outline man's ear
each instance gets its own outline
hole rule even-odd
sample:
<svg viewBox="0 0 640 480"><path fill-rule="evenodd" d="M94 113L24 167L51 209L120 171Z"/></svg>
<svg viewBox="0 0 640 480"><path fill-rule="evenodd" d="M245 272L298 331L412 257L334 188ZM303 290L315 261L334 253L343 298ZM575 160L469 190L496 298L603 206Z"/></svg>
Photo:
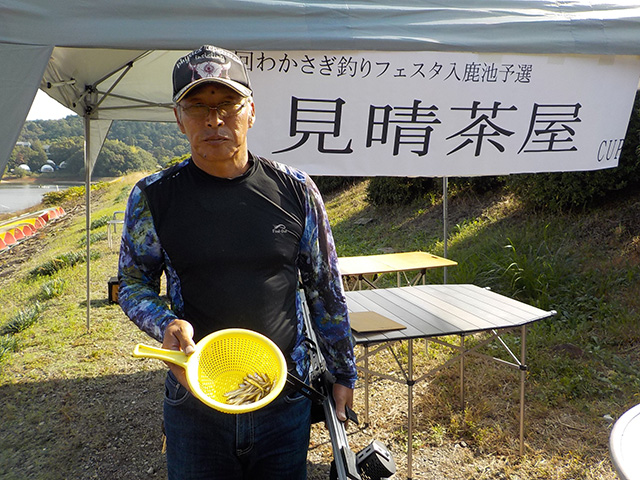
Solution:
<svg viewBox="0 0 640 480"><path fill-rule="evenodd" d="M248 125L250 129L254 124L255 122L255 106L253 100L250 104L251 111L250 112L248 120Z"/></svg>
<svg viewBox="0 0 640 480"><path fill-rule="evenodd" d="M178 111L178 107L174 107L173 109L177 124L178 124L180 130L184 135L185 133L184 127L181 121L181 115Z"/></svg>

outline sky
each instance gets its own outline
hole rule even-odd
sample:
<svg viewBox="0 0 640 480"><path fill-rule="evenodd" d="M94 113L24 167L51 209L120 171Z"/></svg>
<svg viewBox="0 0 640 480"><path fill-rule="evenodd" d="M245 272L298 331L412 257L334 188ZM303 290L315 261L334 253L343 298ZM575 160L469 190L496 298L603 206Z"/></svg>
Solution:
<svg viewBox="0 0 640 480"><path fill-rule="evenodd" d="M71 111L54 100L41 90L38 90L37 94L32 105L26 120L51 120L63 118L69 115L75 114L75 112Z"/></svg>

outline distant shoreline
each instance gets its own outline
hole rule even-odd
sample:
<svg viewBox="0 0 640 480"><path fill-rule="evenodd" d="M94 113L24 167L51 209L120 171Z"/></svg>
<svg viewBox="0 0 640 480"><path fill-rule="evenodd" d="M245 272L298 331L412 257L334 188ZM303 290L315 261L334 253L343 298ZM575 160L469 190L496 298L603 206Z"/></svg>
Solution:
<svg viewBox="0 0 640 480"><path fill-rule="evenodd" d="M4 178L0 179L0 183L25 184L32 184L39 183L40 178L32 177L23 177L21 178Z"/></svg>
<svg viewBox="0 0 640 480"><path fill-rule="evenodd" d="M33 176L35 177L5 178L0 179L0 184L25 184L48 185L84 185L84 180L76 178L64 178ZM92 178L92 183L112 180L112 178Z"/></svg>

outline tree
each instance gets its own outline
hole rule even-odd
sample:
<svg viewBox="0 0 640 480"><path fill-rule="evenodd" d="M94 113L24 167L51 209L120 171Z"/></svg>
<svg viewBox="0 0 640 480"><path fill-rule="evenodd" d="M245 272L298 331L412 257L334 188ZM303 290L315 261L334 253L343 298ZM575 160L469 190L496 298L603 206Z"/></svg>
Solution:
<svg viewBox="0 0 640 480"><path fill-rule="evenodd" d="M41 167L47 163L48 158L46 153L40 141L36 139L32 143L27 162L32 171L39 171Z"/></svg>
<svg viewBox="0 0 640 480"><path fill-rule="evenodd" d="M31 146L23 145L16 145L13 150L7 166L9 170L15 169L19 164L27 164L33 173L34 172L39 171L40 167L45 164L48 158L41 143L36 138L31 142Z"/></svg>
<svg viewBox="0 0 640 480"><path fill-rule="evenodd" d="M51 143L49 150L49 158L59 166L62 162L66 162L67 166L69 166L69 158L80 155L81 158L83 155L84 143L84 139L78 135L73 137L66 137L58 141ZM78 167L79 168L83 167L81 162Z"/></svg>
<svg viewBox="0 0 640 480"><path fill-rule="evenodd" d="M106 140L101 153L99 155L94 168L93 174L97 176L118 176L135 171L151 171L157 169L157 162L151 154L142 148L128 145L123 142L116 140Z"/></svg>

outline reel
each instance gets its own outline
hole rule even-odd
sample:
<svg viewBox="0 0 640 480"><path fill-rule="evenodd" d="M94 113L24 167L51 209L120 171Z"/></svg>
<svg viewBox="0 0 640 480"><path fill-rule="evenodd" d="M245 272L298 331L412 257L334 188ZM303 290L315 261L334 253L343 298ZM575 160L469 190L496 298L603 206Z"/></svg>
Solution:
<svg viewBox="0 0 640 480"><path fill-rule="evenodd" d="M361 480L387 480L396 473L396 466L390 451L380 442L375 440L366 447L356 454L356 466ZM336 471L335 462L331 462L330 480L338 480L338 476Z"/></svg>
<svg viewBox="0 0 640 480"><path fill-rule="evenodd" d="M380 480L387 479L396 473L396 466L392 456L388 449L380 442L375 439L372 443L356 454L356 463L363 480Z"/></svg>

